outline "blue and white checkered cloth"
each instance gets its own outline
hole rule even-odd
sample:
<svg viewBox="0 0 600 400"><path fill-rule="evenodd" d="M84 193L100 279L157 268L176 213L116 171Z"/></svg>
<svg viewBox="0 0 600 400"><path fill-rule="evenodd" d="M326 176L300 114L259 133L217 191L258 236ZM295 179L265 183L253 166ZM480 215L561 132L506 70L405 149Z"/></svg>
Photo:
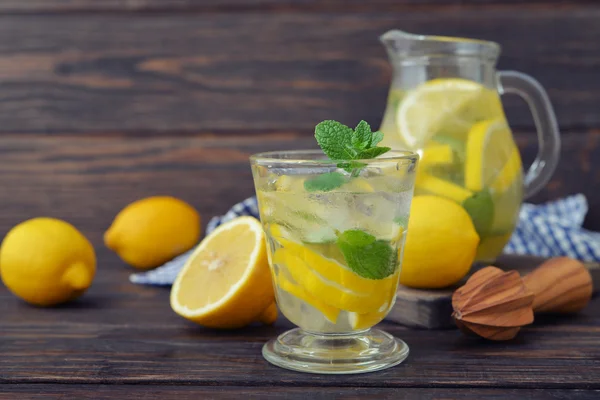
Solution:
<svg viewBox="0 0 600 400"><path fill-rule="evenodd" d="M588 231L582 228L583 222L588 210L587 200L583 194L578 194L540 205L523 204L520 211L518 224L509 242L504 250L505 253L534 255L546 257L566 256L585 261L600 261L600 233ZM129 279L132 283L155 285L171 285L192 251L192 249L159 267L151 271L132 274ZM255 196L235 205L225 215L212 218L207 227L206 234L210 233L218 226L239 216L246 215L258 217L258 209Z"/></svg>

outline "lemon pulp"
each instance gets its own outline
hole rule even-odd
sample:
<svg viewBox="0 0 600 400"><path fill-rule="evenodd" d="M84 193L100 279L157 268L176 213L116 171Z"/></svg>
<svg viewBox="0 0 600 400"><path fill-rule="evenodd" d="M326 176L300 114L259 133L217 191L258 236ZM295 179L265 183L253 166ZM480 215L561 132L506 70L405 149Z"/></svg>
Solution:
<svg viewBox="0 0 600 400"><path fill-rule="evenodd" d="M219 227L204 239L194 251L177 277L171 291L171 305L174 311L185 318L205 326L217 328L230 328L241 327L258 320L264 320L264 312L272 314L270 307L274 300L274 295L267 258L264 235L260 222L250 217L240 217Z"/></svg>

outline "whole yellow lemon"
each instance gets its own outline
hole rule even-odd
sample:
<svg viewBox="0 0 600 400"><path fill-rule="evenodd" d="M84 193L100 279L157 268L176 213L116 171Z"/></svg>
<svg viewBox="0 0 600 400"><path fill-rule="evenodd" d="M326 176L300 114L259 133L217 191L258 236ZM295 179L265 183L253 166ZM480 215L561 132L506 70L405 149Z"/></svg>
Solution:
<svg viewBox="0 0 600 400"><path fill-rule="evenodd" d="M107 247L116 252L123 261L138 269L150 269L158 266L190 249L199 242L200 234L200 215L191 205L177 198L166 196L155 196L146 198L133 202L118 213L109 229L104 233L104 242Z"/></svg>
<svg viewBox="0 0 600 400"><path fill-rule="evenodd" d="M29 303L41 306L52 306L71 300L83 294L93 281L96 269L96 256L91 244L75 227L64 221L51 218L34 218L18 224L5 237L0 248L0 274L5 286L14 294Z"/></svg>
<svg viewBox="0 0 600 400"><path fill-rule="evenodd" d="M469 215L461 206L450 200L436 196L415 196L412 203L400 278L400 283L406 286L417 288L442 288L455 284L468 273L474 260L480 239Z"/></svg>

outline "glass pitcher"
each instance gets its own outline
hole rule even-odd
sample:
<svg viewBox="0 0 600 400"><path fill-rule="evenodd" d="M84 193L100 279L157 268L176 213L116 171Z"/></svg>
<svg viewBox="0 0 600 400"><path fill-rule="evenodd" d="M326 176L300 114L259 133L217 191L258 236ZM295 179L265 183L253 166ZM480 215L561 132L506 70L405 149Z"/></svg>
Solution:
<svg viewBox="0 0 600 400"><path fill-rule="evenodd" d="M558 163L560 147L560 138L555 115L545 90L535 79L523 73L511 71L496 71L496 63L501 47L493 42L461 38L416 35L393 29L379 37L386 48L393 68L393 77L384 116L380 128L385 135L382 144L398 150L406 149L418 152L421 157L415 185L415 195L428 194L448 198L460 204L469 214L480 237L476 261L491 262L500 254L514 230L522 200L536 193L548 182ZM539 150L535 161L524 176L519 152L505 117L499 95L505 93L513 93L522 97L528 104L534 119L539 143Z"/></svg>

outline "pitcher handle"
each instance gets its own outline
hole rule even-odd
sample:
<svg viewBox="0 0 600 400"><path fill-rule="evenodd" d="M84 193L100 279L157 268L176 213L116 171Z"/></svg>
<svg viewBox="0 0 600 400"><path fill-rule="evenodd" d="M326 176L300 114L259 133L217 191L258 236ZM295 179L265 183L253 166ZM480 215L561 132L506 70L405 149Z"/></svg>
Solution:
<svg viewBox="0 0 600 400"><path fill-rule="evenodd" d="M537 131L538 143L538 154L525 176L524 198L528 198L537 193L550 179L558 164L561 144L558 125L554 111L546 91L539 82L529 75L515 71L499 71L498 75L501 94L508 93L515 93L526 101L532 114Z"/></svg>

